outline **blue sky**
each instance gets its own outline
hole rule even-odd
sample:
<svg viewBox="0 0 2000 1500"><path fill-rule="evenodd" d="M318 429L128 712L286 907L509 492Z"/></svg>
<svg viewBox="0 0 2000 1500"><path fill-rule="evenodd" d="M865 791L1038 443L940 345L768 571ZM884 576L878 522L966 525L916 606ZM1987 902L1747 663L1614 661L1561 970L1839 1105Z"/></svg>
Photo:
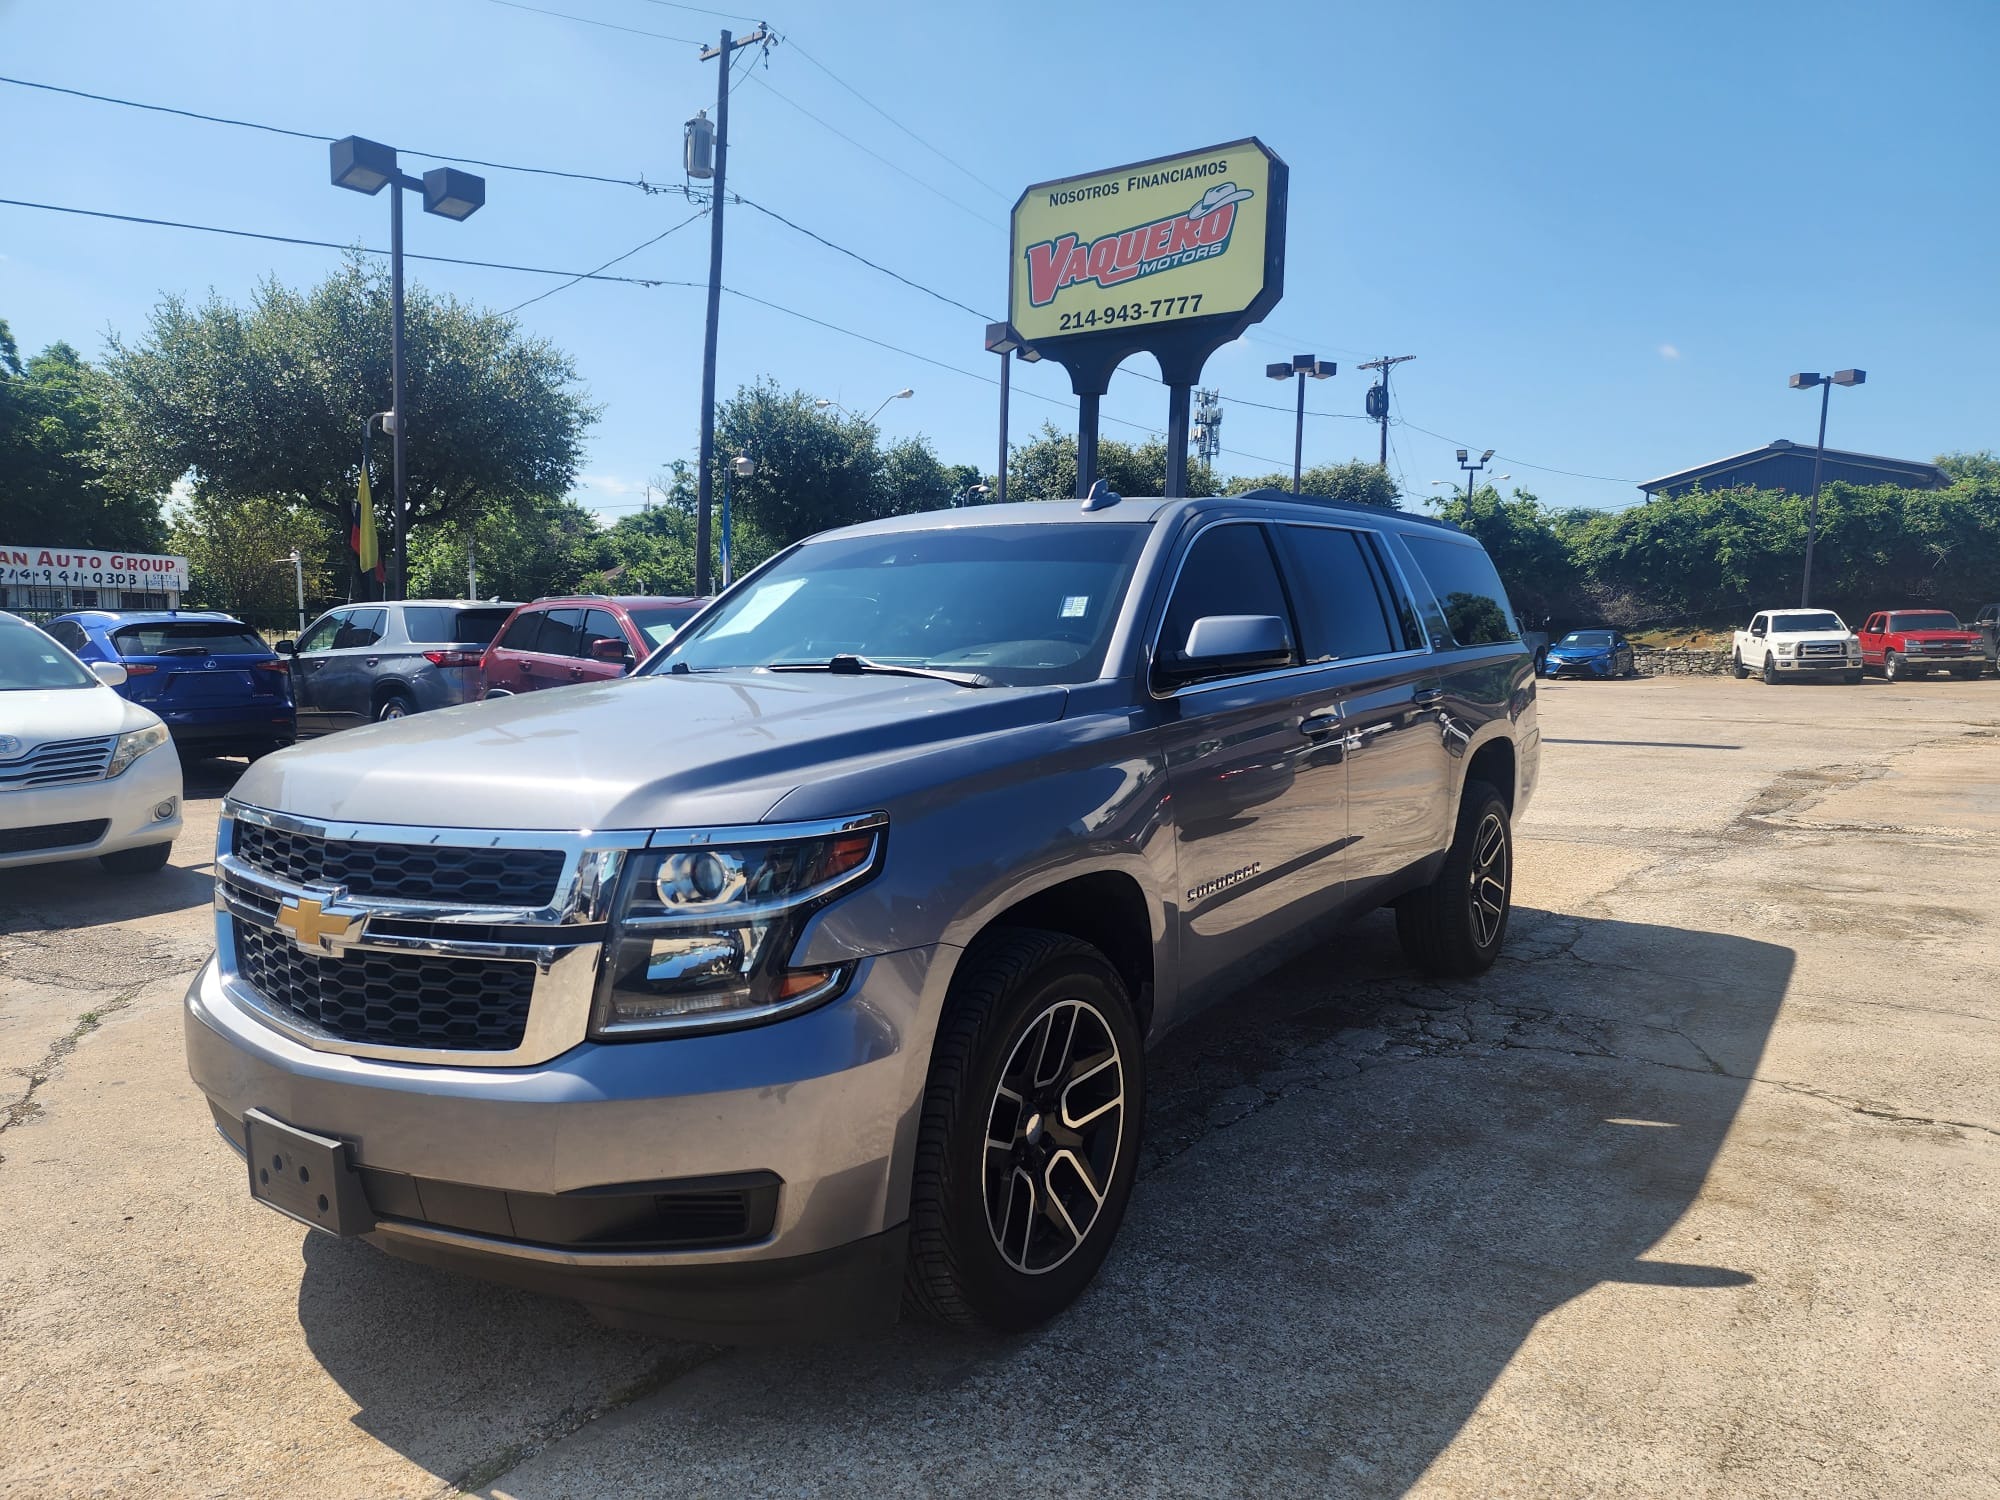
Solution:
<svg viewBox="0 0 2000 1500"><path fill-rule="evenodd" d="M736 88L730 187L975 308L1004 312L1007 208L1022 185L1256 133L1292 167L1287 295L1263 326L1210 361L1207 379L1227 396L1285 405L1262 365L1299 351L1339 360L1342 373L1309 391L1309 461L1375 456L1358 359L1414 353L1397 372L1393 467L1414 493L1456 473L1455 444L1500 451L1493 468L1556 503L1621 506L1637 498L1630 482L1785 436L1811 441L1818 402L1785 387L1790 370L1864 366L1868 385L1836 393L1830 444L1903 456L2000 446L2000 201L1992 194L2000 136L2000 9L1987 4L1380 4L923 5L776 0L764 18L792 39ZM190 0L0 1L0 74L324 133L367 135L409 148L680 184L681 122L714 97L715 67L694 57L725 19L652 0L531 0L608 26L556 18L492 0ZM386 244L386 205L329 186L324 146L0 85L1 196L347 242ZM327 273L336 253L0 207L0 309L26 350L63 337L96 355L108 330L137 334L162 290L242 299L265 273L305 285ZM570 350L602 408L578 493L609 516L639 504L644 481L696 447L703 293L582 283L525 309L524 326ZM993 386L731 297L723 307L720 388L765 376L866 410L906 384L917 394L882 413L887 435L927 434L948 461L994 462ZM728 285L988 378L980 320L889 281L748 210L729 210ZM462 225L411 212L410 250L583 270L687 217L679 196L492 171L486 209ZM1224 421L1225 473L1289 463L1291 414L1233 405ZM418 265L414 276L476 302L506 308L553 285L545 277ZM1017 366L1014 437L1071 420L1060 370ZM697 222L616 269L697 283L706 277L706 222ZM1108 437L1165 427L1165 391L1120 377L1105 405Z"/></svg>

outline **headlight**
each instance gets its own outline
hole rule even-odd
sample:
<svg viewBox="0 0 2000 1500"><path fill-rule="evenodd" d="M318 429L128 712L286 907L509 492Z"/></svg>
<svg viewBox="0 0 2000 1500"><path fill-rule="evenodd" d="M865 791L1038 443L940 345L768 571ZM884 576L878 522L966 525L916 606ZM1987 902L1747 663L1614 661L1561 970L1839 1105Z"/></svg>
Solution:
<svg viewBox="0 0 2000 1500"><path fill-rule="evenodd" d="M735 842L649 848L628 859L617 928L594 1016L593 1034L603 1038L736 1026L776 1019L834 998L848 981L851 966L794 970L789 962L808 919L838 895L871 878L883 861L887 819L879 814L762 839L750 828Z"/></svg>
<svg viewBox="0 0 2000 1500"><path fill-rule="evenodd" d="M1779 656L1790 656L1794 654L1796 649L1796 644L1791 642L1786 642L1777 644L1776 651Z"/></svg>
<svg viewBox="0 0 2000 1500"><path fill-rule="evenodd" d="M105 773L106 779L117 777L141 756L169 742L169 733L163 724L157 723L120 735Z"/></svg>

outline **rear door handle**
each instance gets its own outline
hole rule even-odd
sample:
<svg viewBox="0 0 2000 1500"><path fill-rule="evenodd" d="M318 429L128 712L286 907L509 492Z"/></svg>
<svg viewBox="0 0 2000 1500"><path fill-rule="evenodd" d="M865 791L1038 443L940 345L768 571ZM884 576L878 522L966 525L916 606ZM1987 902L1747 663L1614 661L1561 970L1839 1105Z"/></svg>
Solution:
<svg viewBox="0 0 2000 1500"><path fill-rule="evenodd" d="M1415 690L1412 700L1417 706L1428 707L1439 703L1445 697L1444 690L1440 687L1428 687Z"/></svg>
<svg viewBox="0 0 2000 1500"><path fill-rule="evenodd" d="M1334 732L1339 728L1341 715L1337 709L1308 716L1301 721L1300 728L1301 732L1308 737L1316 737Z"/></svg>

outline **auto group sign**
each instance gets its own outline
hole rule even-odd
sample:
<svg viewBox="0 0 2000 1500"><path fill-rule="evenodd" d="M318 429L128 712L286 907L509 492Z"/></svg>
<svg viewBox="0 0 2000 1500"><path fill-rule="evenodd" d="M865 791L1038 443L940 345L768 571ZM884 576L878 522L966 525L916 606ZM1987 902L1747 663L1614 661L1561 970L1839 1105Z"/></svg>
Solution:
<svg viewBox="0 0 2000 1500"><path fill-rule="evenodd" d="M1151 347L1151 335L1199 321L1208 329L1232 328L1213 341L1218 345L1261 317L1282 293L1286 167L1255 138L1191 153L1033 185L1013 209L1010 321L1022 339L1058 357L1064 340L1109 335L1125 347Z"/></svg>
<svg viewBox="0 0 2000 1500"><path fill-rule="evenodd" d="M188 587L189 564L185 557L104 550L0 544L0 584L27 587L90 588L185 592Z"/></svg>

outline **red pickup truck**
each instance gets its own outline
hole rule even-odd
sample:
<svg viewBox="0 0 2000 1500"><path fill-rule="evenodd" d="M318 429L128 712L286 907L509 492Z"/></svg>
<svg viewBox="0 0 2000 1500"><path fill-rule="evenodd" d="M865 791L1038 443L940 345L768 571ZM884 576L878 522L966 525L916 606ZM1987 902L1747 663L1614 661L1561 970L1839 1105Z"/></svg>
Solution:
<svg viewBox="0 0 2000 1500"><path fill-rule="evenodd" d="M1858 632L1864 669L1877 671L1890 680L1924 676L1936 670L1947 670L1956 677L1975 678L1983 673L1985 661L1979 632L1963 627L1952 612L1932 609L1907 609L1872 613Z"/></svg>

